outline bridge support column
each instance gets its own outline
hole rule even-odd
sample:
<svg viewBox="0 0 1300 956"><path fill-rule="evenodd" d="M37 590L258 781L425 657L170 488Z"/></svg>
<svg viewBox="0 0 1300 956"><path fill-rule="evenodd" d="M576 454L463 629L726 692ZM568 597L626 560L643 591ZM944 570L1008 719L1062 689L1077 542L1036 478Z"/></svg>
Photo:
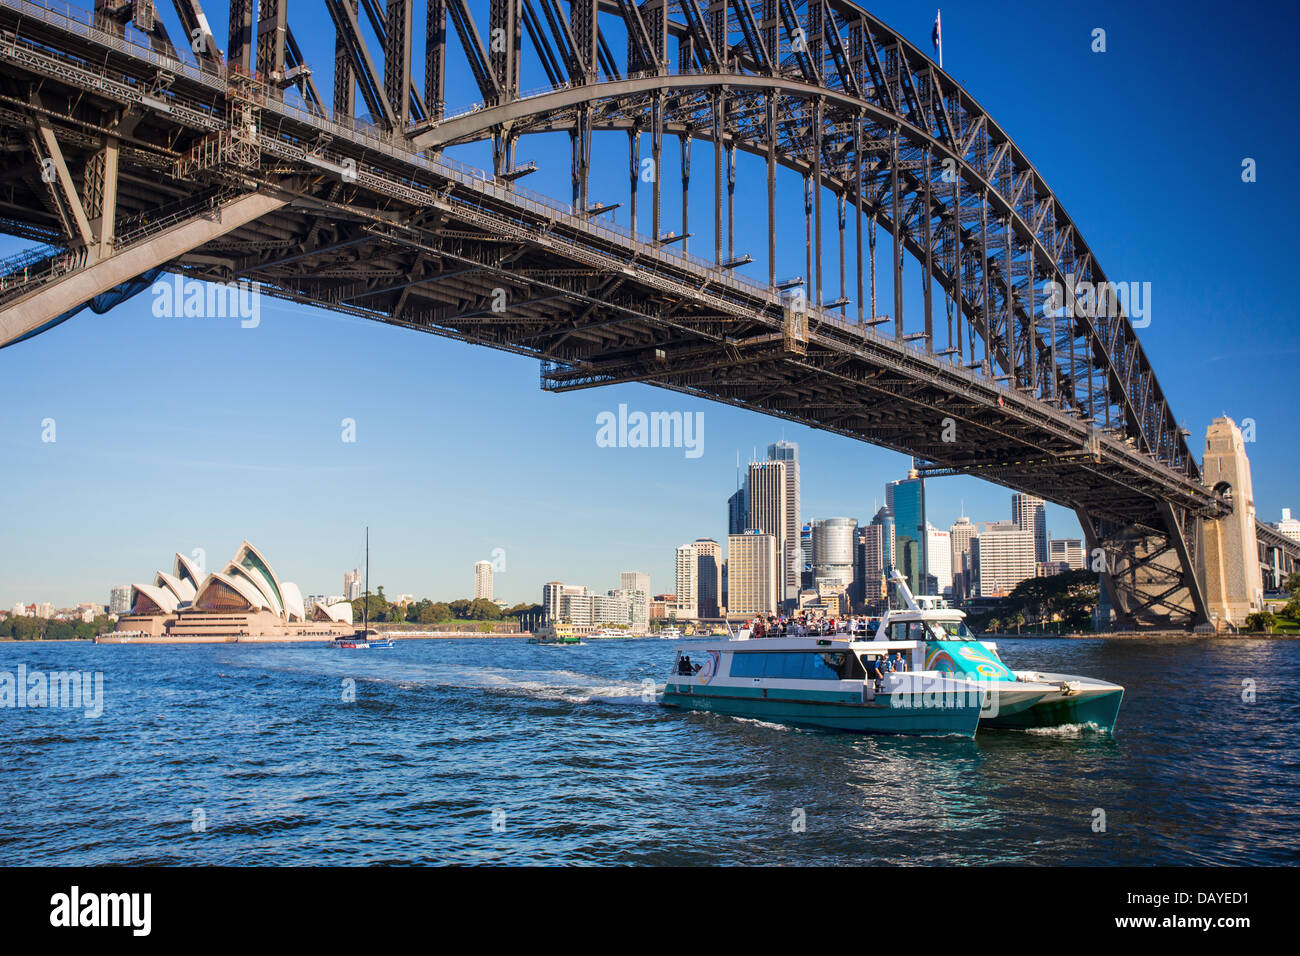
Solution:
<svg viewBox="0 0 1300 956"><path fill-rule="evenodd" d="M1221 519L1201 521L1203 542L1197 572L1206 594L1211 618L1217 628L1243 626L1247 615L1262 608L1262 587L1250 466L1240 429L1230 418L1222 417L1214 420L1207 430L1206 445L1202 474L1204 483L1232 500L1233 512Z"/></svg>

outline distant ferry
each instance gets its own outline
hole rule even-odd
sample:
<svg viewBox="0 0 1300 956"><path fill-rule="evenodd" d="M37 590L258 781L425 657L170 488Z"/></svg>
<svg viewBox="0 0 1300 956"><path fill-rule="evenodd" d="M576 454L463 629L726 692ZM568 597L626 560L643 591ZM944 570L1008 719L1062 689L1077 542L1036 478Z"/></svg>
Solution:
<svg viewBox="0 0 1300 956"><path fill-rule="evenodd" d="M679 628L673 626L659 629L658 635L661 639L670 640L681 639L682 633Z"/></svg>
<svg viewBox="0 0 1300 956"><path fill-rule="evenodd" d="M747 629L731 640L680 644L661 700L662 706L711 711L795 725L873 734L973 736L979 726L1019 728L1085 725L1108 732L1114 727L1124 690L1122 686L1080 676L1009 670L998 657L995 644L980 641L964 622L964 613L931 596L914 599L900 573L892 576L907 607L887 612L871 640L849 633L824 636L751 639Z"/></svg>
<svg viewBox="0 0 1300 956"><path fill-rule="evenodd" d="M534 637L528 639L528 643L535 644L581 644L581 637L575 631L571 624L563 622L558 622L542 626L536 631Z"/></svg>

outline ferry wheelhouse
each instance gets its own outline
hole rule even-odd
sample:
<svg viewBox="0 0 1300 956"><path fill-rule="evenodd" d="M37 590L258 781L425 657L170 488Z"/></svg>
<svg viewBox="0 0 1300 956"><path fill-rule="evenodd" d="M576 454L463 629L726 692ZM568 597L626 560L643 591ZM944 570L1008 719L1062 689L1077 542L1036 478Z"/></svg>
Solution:
<svg viewBox="0 0 1300 956"><path fill-rule="evenodd" d="M691 642L679 645L661 702L664 706L717 712L789 724L872 734L947 735L973 736L978 727L1020 728L1084 725L1108 732L1113 729L1123 694L1122 686L1080 676L1011 670L999 659L996 644L980 640L965 624L965 614L934 597L914 598L900 574L891 576L906 607L888 611L870 638L860 633L752 639L747 630L726 641Z"/></svg>

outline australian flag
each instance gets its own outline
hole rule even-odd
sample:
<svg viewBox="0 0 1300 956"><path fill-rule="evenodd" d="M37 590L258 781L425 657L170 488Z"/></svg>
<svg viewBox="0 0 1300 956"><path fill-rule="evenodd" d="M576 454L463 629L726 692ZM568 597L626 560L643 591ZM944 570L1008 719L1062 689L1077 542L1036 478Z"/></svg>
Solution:
<svg viewBox="0 0 1300 956"><path fill-rule="evenodd" d="M940 51L942 43L940 11L936 11L936 18L932 30L932 43L935 50Z"/></svg>

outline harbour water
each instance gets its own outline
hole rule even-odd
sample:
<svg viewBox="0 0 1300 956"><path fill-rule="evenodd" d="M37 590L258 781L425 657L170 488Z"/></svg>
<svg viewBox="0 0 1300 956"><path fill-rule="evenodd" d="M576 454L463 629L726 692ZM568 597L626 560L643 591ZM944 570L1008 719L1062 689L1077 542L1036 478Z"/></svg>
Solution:
<svg viewBox="0 0 1300 956"><path fill-rule="evenodd" d="M571 648L495 640L399 642L392 650L346 652L315 645L96 646L85 644L0 644L0 672L103 672L103 714L45 707L0 708L0 864L310 864L433 863L744 864L1295 864L1300 861L1300 641L1181 639L1148 640L1001 640L999 649L1011 666L1091 675L1127 686L1114 736L1080 730L1046 733L981 731L974 740L855 737L661 708L644 694L647 677L662 685L674 652L672 643L656 640L592 642Z"/></svg>

